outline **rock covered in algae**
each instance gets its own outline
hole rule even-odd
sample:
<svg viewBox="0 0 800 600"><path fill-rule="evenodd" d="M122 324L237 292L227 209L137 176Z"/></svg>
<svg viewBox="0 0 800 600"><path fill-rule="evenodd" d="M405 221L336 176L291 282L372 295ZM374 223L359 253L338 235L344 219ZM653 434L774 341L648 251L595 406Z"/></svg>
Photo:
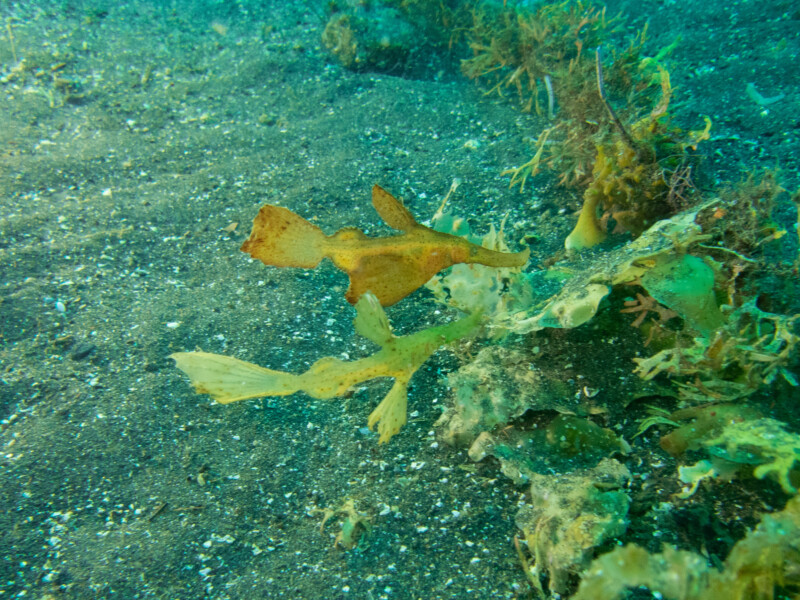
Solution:
<svg viewBox="0 0 800 600"><path fill-rule="evenodd" d="M504 425L528 410L556 410L564 403L564 398L571 392L566 384L548 378L545 372L537 368L531 362L530 355L521 350L499 346L490 346L481 350L473 361L447 376L447 382L453 390L453 405L445 411L437 422L445 441L452 445L470 444L481 432L490 431L500 425Z"/></svg>
<svg viewBox="0 0 800 600"><path fill-rule="evenodd" d="M531 574L533 582L537 582L546 574L549 579L548 589L554 594L563 594L568 590L570 577L577 574L589 565L594 549L608 540L623 534L627 527L627 516L630 500L623 488L632 476L623 464L613 459L603 459L596 467L565 474L551 475L531 474L531 500L520 509L514 521L523 532L533 563Z"/></svg>
<svg viewBox="0 0 800 600"><path fill-rule="evenodd" d="M352 3L345 11L332 14L325 27L321 36L322 45L346 68L355 71L393 72L405 64L417 42L417 37L413 28L396 10L378 3Z"/></svg>

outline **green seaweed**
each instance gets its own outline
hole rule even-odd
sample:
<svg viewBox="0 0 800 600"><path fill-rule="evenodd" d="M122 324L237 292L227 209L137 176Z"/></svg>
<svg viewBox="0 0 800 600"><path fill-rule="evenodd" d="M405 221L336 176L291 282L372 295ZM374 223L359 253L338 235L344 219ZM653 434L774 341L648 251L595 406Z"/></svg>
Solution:
<svg viewBox="0 0 800 600"><path fill-rule="evenodd" d="M732 404L708 405L681 409L669 415L669 421L674 422L683 422L675 430L661 437L660 444L663 449L676 457L681 455L688 450L696 450L702 447L704 441L720 434L727 425L747 419L755 419L761 416L755 409L742 405Z"/></svg>
<svg viewBox="0 0 800 600"><path fill-rule="evenodd" d="M796 494L798 489L792 482L792 473L795 463L800 461L800 436L784 430L785 425L779 421L768 418L728 423L718 436L705 440L703 444L709 453L735 463L748 464L758 464L753 473L756 478L761 479L769 475L776 479L786 494Z"/></svg>
<svg viewBox="0 0 800 600"><path fill-rule="evenodd" d="M585 73L592 70L592 59L586 60L584 49L599 46L615 22L606 18L605 10L592 2L567 0L557 3L544 5L535 10L508 5L498 10L484 4L472 10L473 21L465 35L474 56L462 62L462 70L469 78L485 80L491 86L487 93L503 96L506 89L515 90L525 111L535 110L539 115L544 113L544 105L551 118L555 109L549 99L570 103L576 101L575 82L586 78ZM547 103L543 103L543 94L549 86L551 90Z"/></svg>
<svg viewBox="0 0 800 600"><path fill-rule="evenodd" d="M708 335L723 325L724 317L717 305L714 290L714 271L701 258L688 254L659 257L654 267L641 276L641 284L653 298L662 304L676 311L691 327L704 335Z"/></svg>
<svg viewBox="0 0 800 600"><path fill-rule="evenodd" d="M601 243L610 231L640 235L654 222L693 205L696 193L691 178L695 151L701 141L709 138L710 120L698 131L684 131L672 123L669 108L673 93L669 73L663 62L677 44L677 40L653 56L645 56L646 26L620 51L612 51L605 60L600 51L616 27L616 19L606 18L605 9L589 1L567 0L533 9L508 5L499 10L483 5L473 11L473 23L466 34L474 56L462 62L462 71L471 78L490 82L489 94L503 95L506 89L515 89L525 111L534 111L551 122L536 138L534 156L523 165L504 171L523 192L526 181L545 167L556 173L562 185L584 188L583 205L576 227L564 242L568 251L579 251Z"/></svg>
<svg viewBox="0 0 800 600"><path fill-rule="evenodd" d="M720 570L710 567L706 558L692 552L679 550L666 545L660 554L650 554L642 547L632 544L617 548L593 561L572 600L614 600L625 597L626 589L644 586L667 600L773 600L777 586L796 589L800 584L800 496L791 499L782 511L764 516L756 528L735 545Z"/></svg>
<svg viewBox="0 0 800 600"><path fill-rule="evenodd" d="M791 370L796 368L797 358L796 350L800 337L795 331L800 314L789 316L771 313L761 310L752 299L728 315L723 325L703 335L694 336L687 345L680 337L675 345L646 358L633 358L637 365L634 372L647 381L664 372L673 377L681 398L697 402L718 401L734 401L748 396L782 378L792 387L798 387L798 380Z"/></svg>

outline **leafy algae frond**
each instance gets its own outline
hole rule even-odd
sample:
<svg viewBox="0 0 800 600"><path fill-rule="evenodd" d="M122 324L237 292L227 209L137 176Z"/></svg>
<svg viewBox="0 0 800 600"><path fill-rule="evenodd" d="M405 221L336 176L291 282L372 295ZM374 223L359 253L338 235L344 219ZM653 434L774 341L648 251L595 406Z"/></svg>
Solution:
<svg viewBox="0 0 800 600"><path fill-rule="evenodd" d="M736 462L759 463L753 474L760 480L770 474L776 479L787 494L796 494L798 490L791 482L791 473L796 462L800 462L800 435L785 431L783 422L768 418L755 420L728 423L720 435L703 442L710 454Z"/></svg>
<svg viewBox="0 0 800 600"><path fill-rule="evenodd" d="M429 328L407 336L393 336L388 320L377 298L368 292L356 304L355 330L361 335L381 346L381 350L366 358L349 362L332 357L325 357L317 361L303 374L295 374L272 370L227 356L201 352L180 352L170 355L188 376L197 393L208 394L218 402L224 404L255 397L290 395L301 391L315 398L328 399L343 395L348 389L362 382L381 377L394 377L394 385L368 418L368 426L373 429L377 425L381 443L387 443L406 423L407 389L410 379L420 366L440 347L467 335L478 326L481 314L477 312L454 322Z"/></svg>
<svg viewBox="0 0 800 600"><path fill-rule="evenodd" d="M691 344L669 347L647 358L633 358L637 365L634 372L647 381L663 372L676 379L681 399L704 402L709 399L731 401L746 397L771 384L780 376L792 387L798 387L798 382L792 371L795 367L800 336L795 331L800 315L789 316L764 312L758 308L755 298L733 311L722 325L706 334L693 337Z"/></svg>

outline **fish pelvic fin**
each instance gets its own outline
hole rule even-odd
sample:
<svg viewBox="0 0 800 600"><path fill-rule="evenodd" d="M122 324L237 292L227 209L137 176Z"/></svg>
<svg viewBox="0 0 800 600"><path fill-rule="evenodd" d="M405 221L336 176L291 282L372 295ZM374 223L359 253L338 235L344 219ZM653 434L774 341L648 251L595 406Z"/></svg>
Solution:
<svg viewBox="0 0 800 600"><path fill-rule="evenodd" d="M390 306L404 298L426 283L438 269L420 265L416 257L409 257L395 253L388 253L381 255L371 255L363 257L354 268L348 271L350 283L345 295L348 302L354 304L368 291L374 294L382 306Z"/></svg>
<svg viewBox="0 0 800 600"><path fill-rule="evenodd" d="M355 306L357 313L353 323L357 333L382 347L387 345L394 337L386 314L382 307L378 298L372 292L367 292L360 296Z"/></svg>

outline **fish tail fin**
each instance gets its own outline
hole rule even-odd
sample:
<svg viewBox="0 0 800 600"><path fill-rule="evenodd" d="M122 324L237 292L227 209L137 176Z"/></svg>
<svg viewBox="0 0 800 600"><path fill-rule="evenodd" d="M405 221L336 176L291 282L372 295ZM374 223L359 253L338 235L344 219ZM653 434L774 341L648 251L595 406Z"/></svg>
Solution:
<svg viewBox="0 0 800 600"><path fill-rule="evenodd" d="M284 267L315 268L326 254L327 237L320 228L288 209L272 205L265 205L260 210L253 223L253 228L249 238L242 245L241 250L268 265Z"/></svg>
<svg viewBox="0 0 800 600"><path fill-rule="evenodd" d="M289 395L299 390L296 375L264 368L257 365L227 356L203 352L177 352L169 356L177 362L177 367L188 376L197 393L207 394L220 403L225 404L245 399L266 396L278 396Z"/></svg>

